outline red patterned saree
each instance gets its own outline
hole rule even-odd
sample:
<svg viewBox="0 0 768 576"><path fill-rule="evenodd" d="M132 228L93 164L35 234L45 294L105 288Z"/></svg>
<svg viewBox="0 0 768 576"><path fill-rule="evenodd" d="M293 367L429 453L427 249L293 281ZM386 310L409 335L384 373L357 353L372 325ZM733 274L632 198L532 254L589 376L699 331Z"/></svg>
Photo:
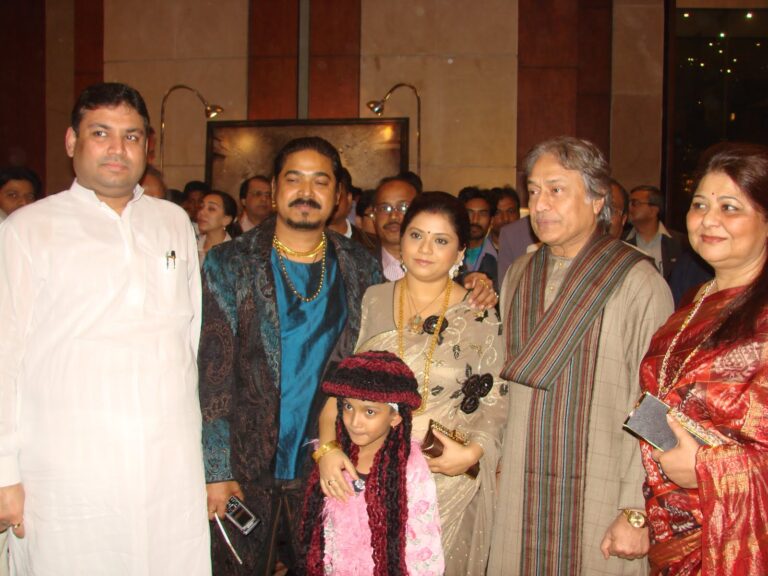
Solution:
<svg viewBox="0 0 768 576"><path fill-rule="evenodd" d="M744 288L734 288L709 295L683 332L668 362L667 375L673 385L669 392L661 391L664 401L708 428L714 428L735 442L717 447L700 447L696 459L697 489L684 489L671 482L651 457L652 447L641 441L641 450L647 477L644 488L652 543L649 555L653 574L668 576L750 575L768 574L768 310L758 318L756 337L712 348L698 347L720 323L724 309ZM640 379L643 390L658 395L658 374L664 355L691 309L687 307L675 313L655 335L641 367Z"/></svg>

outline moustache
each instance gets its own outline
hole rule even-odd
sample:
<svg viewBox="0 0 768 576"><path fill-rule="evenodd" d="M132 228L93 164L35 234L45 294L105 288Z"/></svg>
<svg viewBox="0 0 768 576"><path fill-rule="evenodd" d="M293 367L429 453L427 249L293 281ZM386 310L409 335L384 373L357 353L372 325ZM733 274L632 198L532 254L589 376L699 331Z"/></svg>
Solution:
<svg viewBox="0 0 768 576"><path fill-rule="evenodd" d="M484 233L484 228L479 225L475 224L471 224L470 226L470 230L472 231L476 231L480 233Z"/></svg>
<svg viewBox="0 0 768 576"><path fill-rule="evenodd" d="M321 205L315 200L310 198L305 199L301 198L293 201L289 203L289 207L304 206L317 209L322 209Z"/></svg>

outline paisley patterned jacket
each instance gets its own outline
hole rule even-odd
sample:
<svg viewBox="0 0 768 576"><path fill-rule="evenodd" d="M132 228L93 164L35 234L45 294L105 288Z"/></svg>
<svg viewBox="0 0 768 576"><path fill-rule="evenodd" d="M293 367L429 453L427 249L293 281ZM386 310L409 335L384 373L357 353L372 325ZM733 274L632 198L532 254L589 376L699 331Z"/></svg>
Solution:
<svg viewBox="0 0 768 576"><path fill-rule="evenodd" d="M203 437L207 482L235 479L245 488L245 484L268 484L273 475L279 433L280 385L280 331L274 277L270 261L275 222L274 216L244 235L215 247L207 254L203 274L203 323L199 354L200 397L204 423ZM383 281L377 262L363 246L331 231L326 233L334 248L345 289L347 304L347 322L330 356L325 372L354 350L360 326L362 296L369 286ZM309 437L317 436L317 419L324 400L318 389L310 414ZM252 511L262 506L256 494L246 494ZM309 471L310 461L305 464L304 475Z"/></svg>

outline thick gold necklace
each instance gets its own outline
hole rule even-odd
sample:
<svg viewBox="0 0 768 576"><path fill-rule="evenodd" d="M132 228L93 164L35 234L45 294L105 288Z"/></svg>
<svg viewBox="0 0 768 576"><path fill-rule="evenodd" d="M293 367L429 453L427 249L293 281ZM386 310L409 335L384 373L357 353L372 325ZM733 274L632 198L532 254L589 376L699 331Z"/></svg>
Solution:
<svg viewBox="0 0 768 576"><path fill-rule="evenodd" d="M440 313L426 356L421 394L422 401L420 406L414 413L418 414L425 410L429 393L429 380L430 368L435 349L440 335L440 330L444 320L450 300L453 281L449 277L444 288L445 295ZM400 287L398 321L397 327L398 333L398 355L404 362L404 330L405 326L404 317L404 313L405 303L404 298L407 287L406 279L404 277L400 282Z"/></svg>
<svg viewBox="0 0 768 576"><path fill-rule="evenodd" d="M668 363L673 352L682 334L699 310L704 300L709 294L716 284L716 280L712 280L707 286L699 299L686 317L670 343L663 358L659 373L659 380L658 395L660 399L664 398L679 378L690 359L698 352L703 344L708 338L709 335L705 336L699 343L686 357L670 381L667 381L667 373Z"/></svg>
<svg viewBox="0 0 768 576"><path fill-rule="evenodd" d="M421 310L417 310L416 306L411 293L407 288L407 281L404 280L404 284L402 290L406 292L412 309L415 313L408 322L410 331L415 334L419 334L423 333L423 318L421 317L421 313L435 302L443 292L438 293L430 302L421 308Z"/></svg>
<svg viewBox="0 0 768 576"><path fill-rule="evenodd" d="M291 292L303 302L309 303L316 299L320 294L324 285L324 281L326 269L326 263L327 247L325 233L323 233L323 238L318 246L322 249L322 255L320 279L316 291L310 296L305 296L298 292L289 275L284 262L283 255L282 245L276 237L273 237L273 246L276 250L280 267L284 278L286 281ZM315 251L314 255L318 254Z"/></svg>
<svg viewBox="0 0 768 576"><path fill-rule="evenodd" d="M323 233L320 241L317 246L305 252L297 251L284 244L278 239L276 235L273 236L273 246L280 252L289 256L304 258L310 258L315 257L319 252L325 248L326 240L326 235Z"/></svg>

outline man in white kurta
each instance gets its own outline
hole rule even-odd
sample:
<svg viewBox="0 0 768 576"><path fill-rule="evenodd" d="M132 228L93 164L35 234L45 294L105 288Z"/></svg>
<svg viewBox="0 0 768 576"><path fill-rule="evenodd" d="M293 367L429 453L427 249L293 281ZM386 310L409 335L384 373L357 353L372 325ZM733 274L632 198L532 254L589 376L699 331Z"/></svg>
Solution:
<svg viewBox="0 0 768 576"><path fill-rule="evenodd" d="M122 99L128 86L109 84L91 87L92 101L80 99L81 120L67 132L67 152L72 156L77 178L70 189L47 198L8 218L0 227L0 487L0 529L11 524L11 571L22 575L201 576L210 574L209 543L201 446L201 420L197 390L196 356L200 319L200 282L194 233L185 212L169 202L144 196L138 182L145 164L147 115L142 101Z"/></svg>

